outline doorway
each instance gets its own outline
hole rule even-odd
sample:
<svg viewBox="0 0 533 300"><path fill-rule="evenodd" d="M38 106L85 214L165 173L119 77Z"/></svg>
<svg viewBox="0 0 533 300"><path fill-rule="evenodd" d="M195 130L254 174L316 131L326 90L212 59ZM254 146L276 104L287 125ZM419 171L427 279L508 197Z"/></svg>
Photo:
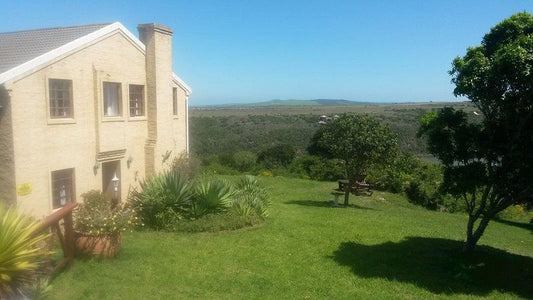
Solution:
<svg viewBox="0 0 533 300"><path fill-rule="evenodd" d="M111 161L102 163L102 192L106 195L111 199L116 199L119 203L121 198L121 183L120 160L115 161ZM112 179L116 176L119 179L117 189L115 193L115 187Z"/></svg>

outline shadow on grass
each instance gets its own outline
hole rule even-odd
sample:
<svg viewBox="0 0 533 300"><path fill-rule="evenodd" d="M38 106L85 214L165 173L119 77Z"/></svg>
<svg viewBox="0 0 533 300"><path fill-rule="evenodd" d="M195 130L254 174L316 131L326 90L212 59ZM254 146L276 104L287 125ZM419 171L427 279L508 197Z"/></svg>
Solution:
<svg viewBox="0 0 533 300"><path fill-rule="evenodd" d="M533 235L533 223L527 223L512 221L500 219L495 219L494 221L504 224L521 228L525 229L530 230Z"/></svg>
<svg viewBox="0 0 533 300"><path fill-rule="evenodd" d="M462 255L461 251L463 243L459 241L433 238L409 237L398 243L389 242L376 245L364 245L353 242L345 242L341 244L338 250L334 252L333 258L338 264L350 267L355 275L366 278L383 278L413 284L434 293L441 294L471 294L483 296L494 290L505 292L510 292L522 297L529 298L533 297L533 258L509 253L505 251L486 246L477 246L475 254L468 258Z"/></svg>
<svg viewBox="0 0 533 300"><path fill-rule="evenodd" d="M304 206L323 207L334 208L333 205L333 201L329 201L309 200L292 200L294 201L289 201L285 202L285 204L298 205ZM356 204L350 204L349 203L348 208L353 208L367 210L374 210L376 209L372 208L360 206ZM339 203L338 207L334 207L337 208L345 208L345 206L341 203Z"/></svg>

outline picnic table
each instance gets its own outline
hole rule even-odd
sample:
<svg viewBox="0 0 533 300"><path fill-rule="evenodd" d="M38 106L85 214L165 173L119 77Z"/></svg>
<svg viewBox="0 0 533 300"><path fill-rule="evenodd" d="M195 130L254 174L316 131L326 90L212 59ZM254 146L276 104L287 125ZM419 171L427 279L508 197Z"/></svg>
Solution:
<svg viewBox="0 0 533 300"><path fill-rule="evenodd" d="M350 185L349 180L345 179L340 179L342 180L338 180L338 189L333 189L331 193L334 197L334 202L333 206L338 207L338 201L340 196L344 195L344 206L348 206L349 202L349 193L351 192L357 195L363 194L368 195L372 195L371 185L363 181L363 182L356 181L353 185Z"/></svg>

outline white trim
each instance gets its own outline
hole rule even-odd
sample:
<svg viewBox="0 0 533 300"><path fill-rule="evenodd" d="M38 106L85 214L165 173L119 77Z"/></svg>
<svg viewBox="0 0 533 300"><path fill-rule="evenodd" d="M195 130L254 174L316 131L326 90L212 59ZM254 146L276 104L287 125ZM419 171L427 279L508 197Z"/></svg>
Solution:
<svg viewBox="0 0 533 300"><path fill-rule="evenodd" d="M36 69L41 68L48 63L59 57L71 52L75 51L115 31L121 31L128 38L132 41L134 45L144 52L145 50L144 44L134 36L121 24L116 22L70 42L30 60L7 71L0 74L0 84L2 84L9 80L26 74Z"/></svg>
<svg viewBox="0 0 533 300"><path fill-rule="evenodd" d="M174 82L183 89L185 90L186 94L186 96L188 96L192 93L192 89L180 78L173 72L172 75Z"/></svg>
<svg viewBox="0 0 533 300"><path fill-rule="evenodd" d="M145 55L145 45L126 28L119 22L115 22L100 29L72 41L19 65L8 70L0 74L0 84L3 84L10 80L24 76L46 66L47 65L52 63L57 59L63 56L81 49L115 32L120 32L131 41L133 45L139 49ZM185 90L187 96L192 92L191 88L173 72L172 74L172 78L179 86Z"/></svg>
<svg viewBox="0 0 533 300"><path fill-rule="evenodd" d="M186 100L186 141L187 157L189 157L190 153L190 149L189 130L189 98L187 95Z"/></svg>

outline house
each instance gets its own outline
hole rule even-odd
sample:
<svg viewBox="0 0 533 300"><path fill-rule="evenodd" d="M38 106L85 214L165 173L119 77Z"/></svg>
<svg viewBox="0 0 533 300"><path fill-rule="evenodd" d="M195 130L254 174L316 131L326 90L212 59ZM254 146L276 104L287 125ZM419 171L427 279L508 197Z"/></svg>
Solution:
<svg viewBox="0 0 533 300"><path fill-rule="evenodd" d="M174 158L188 151L188 97L192 90L172 71L172 29L156 24L138 25L139 39L118 22L112 23L0 33L0 201L14 204L37 217L45 216L70 201L79 201L82 193L94 189L101 190L113 197L125 200L128 191L149 175L168 168Z"/></svg>

